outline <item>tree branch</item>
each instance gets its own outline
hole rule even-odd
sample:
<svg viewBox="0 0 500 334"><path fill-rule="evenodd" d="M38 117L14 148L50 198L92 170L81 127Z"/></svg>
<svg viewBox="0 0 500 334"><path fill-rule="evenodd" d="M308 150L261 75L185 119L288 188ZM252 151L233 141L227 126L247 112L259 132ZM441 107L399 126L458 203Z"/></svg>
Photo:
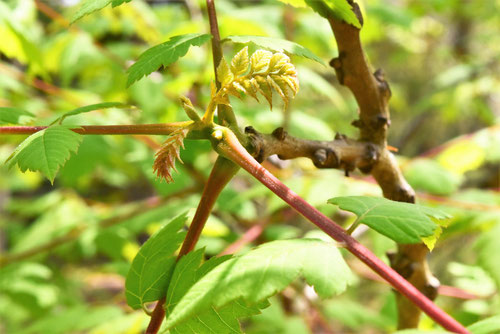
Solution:
<svg viewBox="0 0 500 334"><path fill-rule="evenodd" d="M270 134L263 134L258 132L252 127L245 127L245 133L249 139L251 151L257 161L262 162L270 156L276 154L281 159L285 160L303 157L311 159L315 166L319 168L333 168L342 169L348 172L352 171L357 168L366 173L370 171L380 155L380 147L369 143L357 141L340 134L336 135L334 140L328 141L307 140L291 136L281 128L277 128Z"/></svg>
<svg viewBox="0 0 500 334"><path fill-rule="evenodd" d="M261 165L249 154L230 130L226 129L220 141L213 143L217 152L230 159L248 172L293 208L331 237L346 247L349 251L382 277L403 295L437 322L446 329L458 333L469 333L468 330L438 307L415 287L366 248L345 232L345 230L320 212L287 187Z"/></svg>
<svg viewBox="0 0 500 334"><path fill-rule="evenodd" d="M335 70L340 84L347 86L352 92L359 106L359 119L352 124L360 129L360 141L367 141L382 147L379 158L373 166L371 173L377 181L381 188L385 197L393 200L414 203L415 199L414 191L404 178L393 155L386 148L387 131L390 124L390 116L388 103L391 95L389 86L381 69L372 74L361 44L360 35L360 29L330 16L328 20L338 44L339 56L331 60L330 64ZM436 298L439 282L430 271L426 259L429 250L422 244L415 245L398 245L398 253L391 256L392 260L391 264L400 274L411 282L431 299ZM398 295L398 328L417 328L420 317L420 310L400 295ZM348 0L362 25L363 19L358 5L352 0Z"/></svg>
<svg viewBox="0 0 500 334"><path fill-rule="evenodd" d="M189 122L177 122L171 123L149 124L127 125L97 125L79 126L72 129L75 132L84 135L139 135L143 134L158 135L168 135L180 128L192 122L188 121ZM47 126L4 126L0 128L0 135L27 134L32 134L47 128Z"/></svg>

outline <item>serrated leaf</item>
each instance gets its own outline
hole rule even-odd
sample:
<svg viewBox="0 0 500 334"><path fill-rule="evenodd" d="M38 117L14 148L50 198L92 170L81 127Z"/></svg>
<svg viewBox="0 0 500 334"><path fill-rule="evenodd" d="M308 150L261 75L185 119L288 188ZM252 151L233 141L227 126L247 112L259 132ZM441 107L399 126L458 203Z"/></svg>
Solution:
<svg viewBox="0 0 500 334"><path fill-rule="evenodd" d="M182 242L185 236L185 232L180 231L186 222L187 218L186 214L182 214L174 219L163 227L146 241L137 254L132 263L125 282L127 304L134 309L142 308L145 303L161 299L166 292L175 266L176 258L174 254Z"/></svg>
<svg viewBox="0 0 500 334"><path fill-rule="evenodd" d="M439 219L449 218L450 216L439 210L414 204L393 201L383 198L359 196L351 196L349 197L338 197L328 200L328 203L338 205L341 209L355 213L358 217L358 222L366 225L397 242L402 243L416 243L421 242L421 238L431 236L438 225L430 218Z"/></svg>
<svg viewBox="0 0 500 334"><path fill-rule="evenodd" d="M272 109L272 90L266 78L261 76L257 76L256 75L255 80L258 86L258 88L261 94L265 97L269 104L271 109Z"/></svg>
<svg viewBox="0 0 500 334"><path fill-rule="evenodd" d="M259 313L259 308L255 306L250 307L241 301L235 301L219 309L210 308L197 314L188 320L176 326L170 330L171 333L190 334L204 333L208 330L213 333L242 333L237 319ZM232 256L214 257L200 266L203 258L204 249L199 249L188 254L182 258L177 264L169 286L165 306L167 317L190 288L198 281L218 265L228 260Z"/></svg>
<svg viewBox="0 0 500 334"><path fill-rule="evenodd" d="M103 102L105 103L101 103L89 105L77 108L65 113L54 121L52 124L59 122L60 125L63 122L65 118L83 113L101 109L117 107L122 107L126 106L125 104L118 102Z"/></svg>
<svg viewBox="0 0 500 334"><path fill-rule="evenodd" d="M261 36L241 35L234 35L226 37L223 41L224 42L229 40L235 43L248 44L252 44L257 46L263 48L277 52L287 52L287 53L307 58L315 61L321 64L326 66L323 60L317 56L311 51L303 46L294 42L282 39Z"/></svg>
<svg viewBox="0 0 500 334"><path fill-rule="evenodd" d="M248 305L255 305L282 290L300 276L304 277L307 283L313 286L317 293L322 297L330 297L344 291L352 276L337 247L334 243L330 243L315 239L297 239L276 241L264 244L242 256L229 259L216 267L196 282L174 307L167 318L166 327L172 328L212 308L219 309L233 302L243 301Z"/></svg>
<svg viewBox="0 0 500 334"><path fill-rule="evenodd" d="M287 109L289 97L288 95L287 86L282 86L285 88L284 89L278 84L276 80L278 76L274 76L268 75L267 78L268 84L279 94L283 101L285 106L284 109Z"/></svg>
<svg viewBox="0 0 500 334"><path fill-rule="evenodd" d="M33 114L23 109L11 107L0 107L0 124L19 124L22 117L35 117Z"/></svg>
<svg viewBox="0 0 500 334"><path fill-rule="evenodd" d="M467 327L468 330L473 334L485 334L500 333L500 315L496 315L496 316L491 317L477 322Z"/></svg>
<svg viewBox="0 0 500 334"><path fill-rule="evenodd" d="M84 0L81 5L77 12L74 15L71 20L71 23L73 23L81 18L94 12L100 10L110 4L113 0Z"/></svg>
<svg viewBox="0 0 500 334"><path fill-rule="evenodd" d="M188 34L171 37L168 41L150 48L140 55L139 59L127 71L129 74L127 82L127 88L136 81L158 69L161 66L167 66L173 63L185 55L191 46L200 46L211 39L211 35L195 33L196 34Z"/></svg>
<svg viewBox="0 0 500 334"><path fill-rule="evenodd" d="M229 67L225 59L223 58L222 58L217 68L217 75L218 79L221 84L222 87L226 86L226 85L232 81L233 81L234 77L233 73L231 72Z"/></svg>
<svg viewBox="0 0 500 334"><path fill-rule="evenodd" d="M256 50L252 55L250 59L250 68L251 72L255 73L259 73L267 69L270 60L272 56L272 53L268 51L262 50Z"/></svg>
<svg viewBox="0 0 500 334"><path fill-rule="evenodd" d="M69 158L72 152L76 153L82 140L82 136L63 126L51 126L41 131L34 133L23 141L6 161L9 168L17 164L23 173L27 170L38 171L42 173L53 183L55 176L60 168Z"/></svg>
<svg viewBox="0 0 500 334"><path fill-rule="evenodd" d="M359 29L361 29L361 25L353 10L351 6L347 0L305 0L306 4L316 12L323 17L328 19L333 18L350 24Z"/></svg>
<svg viewBox="0 0 500 334"><path fill-rule="evenodd" d="M233 58L231 62L231 72L235 75L233 76L238 76L244 74L248 69L249 62L248 47L245 47L236 54Z"/></svg>

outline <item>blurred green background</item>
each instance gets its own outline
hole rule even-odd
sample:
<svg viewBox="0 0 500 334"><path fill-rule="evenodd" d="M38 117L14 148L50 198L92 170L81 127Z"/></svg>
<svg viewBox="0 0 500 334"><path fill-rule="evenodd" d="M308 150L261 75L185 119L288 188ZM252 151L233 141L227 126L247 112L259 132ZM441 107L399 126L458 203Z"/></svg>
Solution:
<svg viewBox="0 0 500 334"><path fill-rule="evenodd" d="M499 312L500 262L500 37L500 1L434 0L358 1L365 17L361 37L371 65L384 70L392 91L389 144L399 149L398 156L405 176L418 193L418 202L438 207L454 215L430 257L431 268L444 285L459 289L444 288L438 304L466 325ZM78 152L61 169L53 185L39 174L0 166L0 254L0 333L141 333L149 318L142 311L134 312L126 305L122 286L131 261L148 236L179 213L196 209L201 189L216 156L207 142L187 141L173 185L158 181L152 172L154 152L165 138L138 136L85 136ZM69 21L80 5L78 0L3 0L0 4L0 106L26 109L36 117L21 119L24 125L47 125L68 110L93 103L119 101L135 107L103 110L68 118L67 125L160 123L187 120L177 98L186 95L202 110L210 97L213 68L210 46L193 47L184 58L126 88L126 69L148 48L178 34L208 32L204 1L133 1L115 8L107 7L69 26ZM360 278L343 296L320 302L301 281L274 298L272 306L242 324L246 333L322 333L311 319L318 316L322 324L336 333L386 333L396 329L395 300L390 287L372 280L372 276L349 254L345 257ZM356 138L357 130L349 124L357 117L357 106L350 92L338 83L333 69L303 58L293 57L300 79L300 92L285 113L278 101L272 113L266 104L247 99L231 101L241 126L251 125L264 133L284 125L294 136L331 141L337 132ZM254 245L271 240L304 236L314 228L257 182L241 172L222 193L199 244L210 255L218 254L254 225L263 226L263 233L240 253ZM329 23L308 8L294 8L277 1L240 1L216 0L221 35L259 35L292 40L308 48L326 62L338 54ZM372 179L357 173L346 179L341 171L315 169L309 160L298 159L290 162L270 161L265 165L297 193L346 227L354 218L325 203L331 197L349 195L382 195ZM386 261L386 252L396 248L392 241L371 231L361 231L357 237ZM0 136L0 161L5 161L25 136ZM243 45L224 43L224 53L229 60ZM420 327L433 329L432 321L424 317Z"/></svg>

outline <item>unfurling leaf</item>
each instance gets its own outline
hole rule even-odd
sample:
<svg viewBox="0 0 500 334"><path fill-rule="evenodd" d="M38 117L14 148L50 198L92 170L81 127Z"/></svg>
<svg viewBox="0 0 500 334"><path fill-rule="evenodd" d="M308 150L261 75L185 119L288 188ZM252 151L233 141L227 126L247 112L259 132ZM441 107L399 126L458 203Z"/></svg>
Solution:
<svg viewBox="0 0 500 334"><path fill-rule="evenodd" d="M183 128L173 132L167 140L163 144L160 150L155 154L156 158L153 165L153 172L159 177L165 179L168 184L174 181L171 174L171 169L173 169L177 172L175 166L175 162L177 158L182 164L182 160L180 158L180 147L184 148L183 142L189 131L187 128Z"/></svg>
<svg viewBox="0 0 500 334"><path fill-rule="evenodd" d="M221 84L221 89L216 98L217 104L228 104L227 96L232 95L241 99L241 92L255 98L258 102L257 91L264 96L272 109L272 104L273 90L277 92L282 99L286 109L290 99L296 95L299 87L296 70L289 57L285 54L280 52L274 53L262 50L257 50L249 59L247 46L234 56L229 67L224 59L220 63L217 70L218 77Z"/></svg>
<svg viewBox="0 0 500 334"><path fill-rule="evenodd" d="M184 96L181 96L180 99L182 106L188 116L191 120L196 121L200 120L200 117L194 107L190 99Z"/></svg>
<svg viewBox="0 0 500 334"><path fill-rule="evenodd" d="M229 83L233 81L234 77L230 70L228 65L224 58L222 58L217 68L217 73L218 79L221 84L221 86L225 86Z"/></svg>
<svg viewBox="0 0 500 334"><path fill-rule="evenodd" d="M231 62L231 70L234 75L237 76L244 74L248 69L249 62L248 47L245 47L236 54L233 58Z"/></svg>

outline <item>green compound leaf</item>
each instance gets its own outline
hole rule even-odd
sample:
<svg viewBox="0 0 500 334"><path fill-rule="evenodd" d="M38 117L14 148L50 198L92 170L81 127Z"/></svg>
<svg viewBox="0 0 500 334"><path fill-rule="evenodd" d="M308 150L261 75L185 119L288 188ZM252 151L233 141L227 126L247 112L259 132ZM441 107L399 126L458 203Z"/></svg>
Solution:
<svg viewBox="0 0 500 334"><path fill-rule="evenodd" d="M328 203L338 205L341 209L352 212L358 216L357 222L365 224L380 233L399 243L416 243L421 242L422 237L430 237L438 226L431 218L442 220L451 217L439 210L414 204L393 201L383 198L359 196L351 196L349 197L338 197L328 200Z"/></svg>
<svg viewBox="0 0 500 334"><path fill-rule="evenodd" d="M113 8L132 0L84 0L77 12L74 15L71 20L71 24L85 16L102 9L107 6L111 3Z"/></svg>
<svg viewBox="0 0 500 334"><path fill-rule="evenodd" d="M94 12L100 10L110 4L112 0L84 0L77 12L74 15L71 20L71 23L73 23L81 18Z"/></svg>
<svg viewBox="0 0 500 334"><path fill-rule="evenodd" d="M220 308L216 309L212 307L193 315L190 319L176 326L169 331L173 334L193 334L210 332L211 333L241 333L241 331L238 319L243 318L260 313L259 309L268 305L249 306L242 301L234 301ZM190 253L183 257L177 264L168 289L167 297L165 307L167 315L171 313L174 308L185 294L195 283L220 264L231 258L232 256L214 257L200 266L203 258L204 249L201 249Z"/></svg>
<svg viewBox="0 0 500 334"><path fill-rule="evenodd" d="M76 153L83 137L66 127L62 126L51 126L41 131L34 133L23 141L6 161L9 168L17 164L23 173L27 170L36 171L40 171L53 183L55 176L60 168L69 158L72 152Z"/></svg>
<svg viewBox="0 0 500 334"><path fill-rule="evenodd" d="M175 266L176 258L174 253L179 247L185 236L185 232L180 231L186 222L187 218L186 214L181 214L163 227L146 241L134 259L127 275L125 284L127 304L134 309L138 309L144 306L145 303L161 299L167 290Z"/></svg>
<svg viewBox="0 0 500 334"><path fill-rule="evenodd" d="M315 291L322 297L330 297L345 291L347 284L352 280L352 275L335 244L315 239L297 239L293 240L281 240L267 243L241 256L232 258L223 262L198 280L182 297L168 314L166 324L168 329L190 321L194 317L211 309L222 310L226 306L236 302L247 307L258 305L286 287L299 276L304 277L306 282L314 287ZM176 288L173 279L168 293L176 294ZM183 282L186 277L182 276L176 281Z"/></svg>
<svg viewBox="0 0 500 334"><path fill-rule="evenodd" d="M323 65L325 65L324 61L313 53L313 52L301 45L287 40L276 38L266 37L260 36L242 35L234 36L229 36L221 42L231 41L235 43L248 44L253 44L259 47L271 50L277 52L287 52L287 53L307 58L315 61Z"/></svg>
<svg viewBox="0 0 500 334"><path fill-rule="evenodd" d="M150 48L140 55L139 60L128 69L129 76L127 82L127 88L136 81L158 69L161 66L167 66L173 63L185 55L191 46L200 46L211 39L211 35L195 33L196 34L188 34L171 37L168 41Z"/></svg>
<svg viewBox="0 0 500 334"><path fill-rule="evenodd" d="M491 317L477 322L467 327L467 329L469 329L472 334L483 334L500 333L500 315L496 315L496 316Z"/></svg>
<svg viewBox="0 0 500 334"><path fill-rule="evenodd" d="M101 109L117 107L122 107L126 106L125 104L118 102L104 102L106 103L101 103L89 105L77 108L65 113L54 121L52 124L58 123L61 124L64 120L65 118L83 113Z"/></svg>
<svg viewBox="0 0 500 334"><path fill-rule="evenodd" d="M344 21L360 29L361 29L361 25L347 0L279 0L279 1L290 5L299 8L308 6L320 15L325 18L334 18L338 20Z"/></svg>
<svg viewBox="0 0 500 334"><path fill-rule="evenodd" d="M20 123L22 118L29 117L33 117L35 116L31 113L25 110L19 108L9 107L0 107L0 124L18 124Z"/></svg>

